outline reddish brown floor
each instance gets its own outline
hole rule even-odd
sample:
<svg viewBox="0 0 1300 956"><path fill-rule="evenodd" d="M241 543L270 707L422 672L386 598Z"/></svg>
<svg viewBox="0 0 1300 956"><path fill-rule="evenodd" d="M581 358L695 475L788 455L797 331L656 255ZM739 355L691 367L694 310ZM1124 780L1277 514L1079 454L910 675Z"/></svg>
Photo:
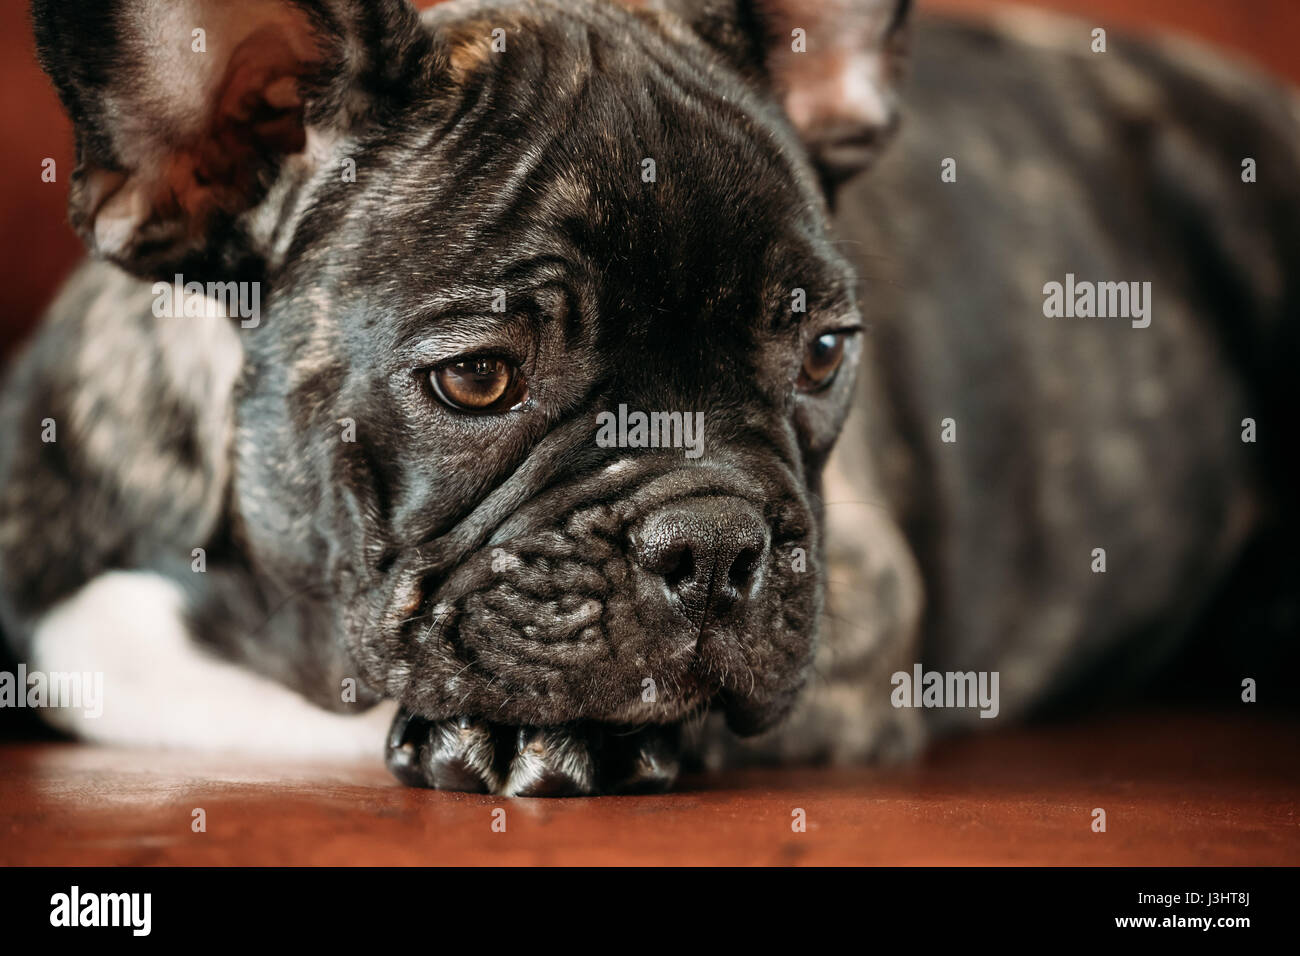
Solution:
<svg viewBox="0 0 1300 956"><path fill-rule="evenodd" d="M1300 729L1293 723L1249 719L1140 717L1078 726L1008 733L946 743L914 767L885 770L771 770L690 779L679 792L663 796L560 800L511 800L400 788L382 768L344 764L280 766L237 759L102 750L71 744L10 745L0 750L0 863L7 864L956 864L1300 864ZM191 832L193 809L206 810L207 833ZM807 811L807 832L791 832L794 809ZM1106 810L1107 832L1092 832L1092 810ZM493 808L505 808L506 833L493 833Z"/></svg>

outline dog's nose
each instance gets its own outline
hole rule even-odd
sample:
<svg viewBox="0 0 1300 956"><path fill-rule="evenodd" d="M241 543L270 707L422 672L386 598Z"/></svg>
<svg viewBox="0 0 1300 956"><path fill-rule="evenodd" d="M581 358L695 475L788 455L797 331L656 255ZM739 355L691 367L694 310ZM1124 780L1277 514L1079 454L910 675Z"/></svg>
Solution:
<svg viewBox="0 0 1300 956"><path fill-rule="evenodd" d="M769 545L768 527L752 504L739 497L707 497L674 502L648 515L631 533L631 556L641 567L663 579L669 591L677 596L690 619L701 620L705 614L713 621L740 607L755 590Z"/></svg>

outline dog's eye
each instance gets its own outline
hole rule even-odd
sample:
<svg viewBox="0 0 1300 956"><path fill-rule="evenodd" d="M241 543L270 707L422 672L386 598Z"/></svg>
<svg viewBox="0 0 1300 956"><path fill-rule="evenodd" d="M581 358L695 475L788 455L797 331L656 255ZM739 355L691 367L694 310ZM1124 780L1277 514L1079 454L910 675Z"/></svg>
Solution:
<svg viewBox="0 0 1300 956"><path fill-rule="evenodd" d="M519 405L526 398L526 384L521 369L502 359L493 357L477 357L462 360L433 368L429 373L429 380L438 398L450 407L458 410L479 412L504 411Z"/></svg>
<svg viewBox="0 0 1300 956"><path fill-rule="evenodd" d="M803 392L814 392L826 387L831 383L842 362L848 332L833 332L824 334L811 341L806 349L802 367L796 386Z"/></svg>

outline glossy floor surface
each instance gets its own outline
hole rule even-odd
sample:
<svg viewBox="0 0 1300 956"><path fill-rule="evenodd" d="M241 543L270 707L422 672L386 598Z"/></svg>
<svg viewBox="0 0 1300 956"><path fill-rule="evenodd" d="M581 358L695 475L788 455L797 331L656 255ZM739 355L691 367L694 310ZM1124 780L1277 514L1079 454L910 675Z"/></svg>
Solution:
<svg viewBox="0 0 1300 956"><path fill-rule="evenodd" d="M1277 719L1146 716L969 738L942 744L915 766L894 769L768 770L689 778L676 793L661 796L552 800L514 800L401 788L378 766L350 764L278 765L232 758L105 750L71 744L6 744L0 748L0 864L1293 864L1300 863L1300 725ZM1093 832L1096 809L1105 810L1105 832Z"/></svg>

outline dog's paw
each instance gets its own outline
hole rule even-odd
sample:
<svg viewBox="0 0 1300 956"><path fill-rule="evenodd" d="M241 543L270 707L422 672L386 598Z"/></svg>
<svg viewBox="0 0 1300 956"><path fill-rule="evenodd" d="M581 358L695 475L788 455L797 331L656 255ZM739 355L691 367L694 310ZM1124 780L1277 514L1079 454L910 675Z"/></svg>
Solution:
<svg viewBox="0 0 1300 956"><path fill-rule="evenodd" d="M603 793L655 792L669 789L677 775L679 737L676 728L655 727L624 729L587 724L539 728L510 728L467 717L451 720L428 720L400 709L390 729L386 749L386 764L397 779L410 786L515 796L576 796Z"/></svg>

